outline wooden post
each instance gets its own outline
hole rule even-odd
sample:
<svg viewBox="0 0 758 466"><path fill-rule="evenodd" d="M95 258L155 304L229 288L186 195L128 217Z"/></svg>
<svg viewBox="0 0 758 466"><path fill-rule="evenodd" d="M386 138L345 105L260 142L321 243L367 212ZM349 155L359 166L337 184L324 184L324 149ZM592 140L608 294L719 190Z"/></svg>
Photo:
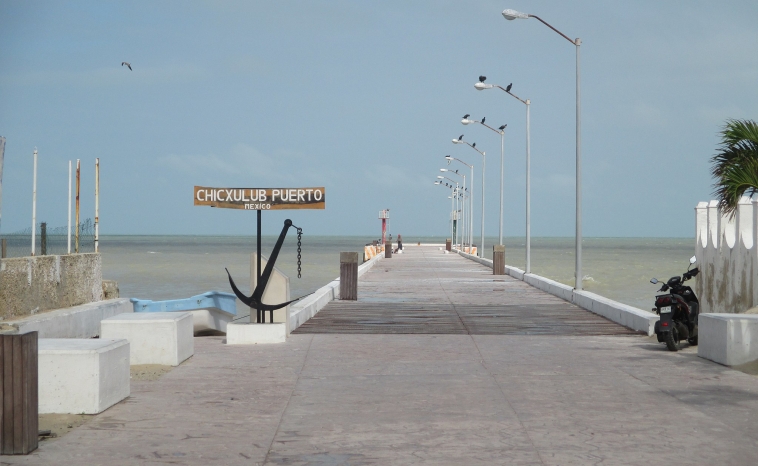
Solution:
<svg viewBox="0 0 758 466"><path fill-rule="evenodd" d="M47 239L46 226L47 226L46 222L42 222L41 225L41 255L46 255L47 249Z"/></svg>
<svg viewBox="0 0 758 466"><path fill-rule="evenodd" d="M1 241L0 239L1 258L6 258L7 256L7 241L4 237Z"/></svg>
<svg viewBox="0 0 758 466"><path fill-rule="evenodd" d="M392 243L390 240L386 240L385 243L385 258L391 258L392 256Z"/></svg>
<svg viewBox="0 0 758 466"><path fill-rule="evenodd" d="M17 454L27 454L38 448L38 335L36 331L23 334L0 335L0 454L6 455Z"/></svg>
<svg viewBox="0 0 758 466"><path fill-rule="evenodd" d="M505 275L505 259L504 255L505 251L505 246L501 245L493 245L493 275Z"/></svg>
<svg viewBox="0 0 758 466"><path fill-rule="evenodd" d="M452 247L452 240L450 239L446 239L446 251L451 251Z"/></svg>
<svg viewBox="0 0 758 466"><path fill-rule="evenodd" d="M358 300L358 289L357 285L358 279L358 252L340 252L340 300Z"/></svg>

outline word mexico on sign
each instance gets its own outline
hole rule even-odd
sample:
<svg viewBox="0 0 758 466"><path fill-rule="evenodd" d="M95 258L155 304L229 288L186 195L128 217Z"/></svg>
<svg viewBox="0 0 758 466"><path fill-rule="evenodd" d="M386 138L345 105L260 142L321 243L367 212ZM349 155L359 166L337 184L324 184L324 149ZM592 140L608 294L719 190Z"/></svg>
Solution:
<svg viewBox="0 0 758 466"><path fill-rule="evenodd" d="M325 209L325 187L307 188L218 188L194 186L194 205L205 205L213 207L249 210L309 209Z"/></svg>

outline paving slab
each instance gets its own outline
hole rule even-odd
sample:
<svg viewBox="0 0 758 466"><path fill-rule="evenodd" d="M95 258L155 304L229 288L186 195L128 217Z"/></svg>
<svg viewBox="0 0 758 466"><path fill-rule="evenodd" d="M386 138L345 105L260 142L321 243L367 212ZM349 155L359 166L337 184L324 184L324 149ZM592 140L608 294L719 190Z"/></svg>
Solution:
<svg viewBox="0 0 758 466"><path fill-rule="evenodd" d="M672 353L647 335L295 333L284 344L225 346L224 337L195 337L195 356L155 381L132 381L132 396L61 438L43 441L38 451L24 457L0 457L0 464L166 465L646 465L660 462L693 465L758 465L758 378L697 357L695 347ZM449 294L438 302L453 310L469 305L522 306L525 322L530 316L529 303L558 304L557 298L509 283L520 290L499 301L487 296L472 296L438 281L435 287L425 264L425 255L433 258L437 276L454 275L459 265L468 277L491 280L483 270L469 270L471 261L449 254L438 260L433 249L406 247L406 253L383 261L366 275L365 303L379 303L385 286L420 279L430 295L439 293L440 282ZM409 295L401 302L436 303L438 298Z"/></svg>

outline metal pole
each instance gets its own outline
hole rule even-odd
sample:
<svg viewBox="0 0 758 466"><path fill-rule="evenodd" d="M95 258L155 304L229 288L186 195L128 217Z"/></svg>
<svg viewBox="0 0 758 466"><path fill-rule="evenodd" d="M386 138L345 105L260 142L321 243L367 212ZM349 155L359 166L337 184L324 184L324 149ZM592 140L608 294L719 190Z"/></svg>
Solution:
<svg viewBox="0 0 758 466"><path fill-rule="evenodd" d="M504 191L504 128L501 132L501 165L500 182L500 195L499 228L499 245L503 245L503 213Z"/></svg>
<svg viewBox="0 0 758 466"><path fill-rule="evenodd" d="M581 104L580 81L580 51L581 39L577 38L575 42L576 48L576 243L575 247L576 251L575 288L578 290L582 290L582 198L581 191L582 187L581 182Z"/></svg>
<svg viewBox="0 0 758 466"><path fill-rule="evenodd" d="M79 243L80 229L80 159L77 159L76 178L76 185L75 208L75 221L76 225L75 236L75 253L79 254L79 249L80 241Z"/></svg>
<svg viewBox="0 0 758 466"><path fill-rule="evenodd" d="M69 159L68 170L68 214L67 218L68 222L67 239L67 254L71 254L71 205L72 187L72 163Z"/></svg>
<svg viewBox="0 0 758 466"><path fill-rule="evenodd" d="M477 256L483 257L484 251L484 229L485 207L485 175L486 157L484 153L482 153L483 160L482 173L482 203L481 226L481 241Z"/></svg>
<svg viewBox="0 0 758 466"><path fill-rule="evenodd" d="M38 152L35 147L33 154L33 195L32 218L32 223L31 246L31 256L35 256L36 238L36 205L37 183L37 170Z"/></svg>
<svg viewBox="0 0 758 466"><path fill-rule="evenodd" d="M469 202L470 206L470 213L471 211L469 226L469 253L473 253L471 249L473 247L472 243L473 237L473 212L474 214L473 205L473 186L474 182L473 178L473 164L471 167L471 182Z"/></svg>
<svg viewBox="0 0 758 466"><path fill-rule="evenodd" d="M6 139L0 136L0 213L2 206L2 177L4 161L4 154ZM0 215L0 221L1 219L1 213Z"/></svg>
<svg viewBox="0 0 758 466"><path fill-rule="evenodd" d="M261 274L261 259L262 247L261 243L262 239L262 227L261 229L262 217L261 210L257 210L257 259L256 276L256 287L260 284ZM261 318L261 311L257 309L257 323L262 323Z"/></svg>
<svg viewBox="0 0 758 466"><path fill-rule="evenodd" d="M99 162L99 158L96 158L95 177L95 208L94 231L95 236L94 245L95 253L99 252L99 169L100 167Z"/></svg>
<svg viewBox="0 0 758 466"><path fill-rule="evenodd" d="M527 137L526 146L526 269L526 273L531 273L531 257L530 208L530 100L526 99L526 139Z"/></svg>
<svg viewBox="0 0 758 466"><path fill-rule="evenodd" d="M466 178L463 174L463 187L461 207L463 222L463 226L464 230L462 231L460 248L462 252L464 247L466 239L467 233L468 233L466 220L467 220L465 204L466 198Z"/></svg>

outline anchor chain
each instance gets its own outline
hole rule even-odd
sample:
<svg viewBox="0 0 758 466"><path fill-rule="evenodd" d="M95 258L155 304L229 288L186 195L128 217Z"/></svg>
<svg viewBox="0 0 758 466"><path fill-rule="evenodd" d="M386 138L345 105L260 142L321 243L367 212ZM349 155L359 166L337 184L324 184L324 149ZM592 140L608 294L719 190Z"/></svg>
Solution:
<svg viewBox="0 0 758 466"><path fill-rule="evenodd" d="M297 236L298 240L297 245L297 264L298 278L301 278L301 246L302 232L302 228L296 227L297 231Z"/></svg>

